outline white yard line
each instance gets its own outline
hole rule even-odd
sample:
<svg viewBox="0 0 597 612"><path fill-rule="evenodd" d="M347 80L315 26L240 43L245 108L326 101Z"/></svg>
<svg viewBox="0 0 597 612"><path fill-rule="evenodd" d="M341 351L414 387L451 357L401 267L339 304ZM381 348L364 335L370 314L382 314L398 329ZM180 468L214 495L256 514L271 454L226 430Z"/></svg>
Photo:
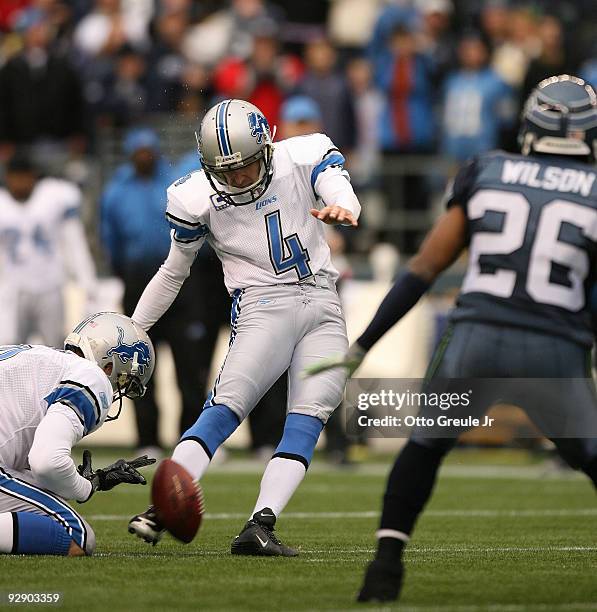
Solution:
<svg viewBox="0 0 597 612"><path fill-rule="evenodd" d="M482 517L487 518L548 517L585 516L583 517L597 516L597 507L595 508L561 509L493 510L489 509L453 510L430 510L425 512L423 516L444 517ZM362 511L358 512L289 512L282 515L286 519L334 519L351 518L360 519L375 518L379 516L379 511ZM208 513L203 516L207 520L235 520L249 518L243 513ZM95 514L87 517L90 521L113 521L128 520L132 517L128 515Z"/></svg>

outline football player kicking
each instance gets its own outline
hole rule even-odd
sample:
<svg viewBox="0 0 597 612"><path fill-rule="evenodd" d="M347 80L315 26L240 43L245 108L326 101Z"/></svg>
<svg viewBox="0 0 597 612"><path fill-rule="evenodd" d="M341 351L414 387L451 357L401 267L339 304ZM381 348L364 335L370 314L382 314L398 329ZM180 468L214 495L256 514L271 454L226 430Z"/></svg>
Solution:
<svg viewBox="0 0 597 612"><path fill-rule="evenodd" d="M334 283L338 274L332 265L322 223L356 226L360 207L343 166L344 158L326 135L316 134L292 138L273 144L268 122L258 108L242 100L225 100L209 110L202 121L198 140L203 169L182 177L168 189L167 218L172 228L172 244L168 257L143 294L132 317L143 329L149 330L175 298L203 241L208 240L222 262L226 285L233 298L229 351L197 422L182 437L171 456L197 480L203 476L213 455L283 372L288 371L287 419L281 440L265 470L256 504L247 524L231 545L231 553L244 555L295 556L297 551L281 543L274 534L274 523L304 477L323 426L341 400L345 381L343 371L332 371L315 380L303 381L300 373L309 362L348 350L344 318ZM157 543L162 530L151 507L131 520L128 530L149 542Z"/></svg>
<svg viewBox="0 0 597 612"><path fill-rule="evenodd" d="M555 444L560 454L570 465L585 472L597 487L597 401L588 366L593 337L586 290L594 284L597 241L597 189L594 161L597 148L597 103L595 91L578 78L563 75L543 80L531 94L524 109L519 138L522 156L495 151L475 157L458 172L447 200L448 210L440 219L381 304L371 323L345 356L312 365L307 372L314 375L342 365L351 376L373 344L412 308L437 277L469 246L469 263L451 322L427 370L427 381L456 378L561 378L566 393L545 394L540 385L525 388L523 407ZM438 468L458 438L432 438L416 427L393 465L386 488L375 559L369 564L358 600L364 602L397 600L403 576L402 555L416 522L432 492ZM497 395L478 407L481 414L498 399ZM575 437L557 437L568 435L570 424L576 428ZM459 416L457 408L450 408L450 416Z"/></svg>
<svg viewBox="0 0 597 612"><path fill-rule="evenodd" d="M104 422L118 418L107 416L113 401L137 397L143 393L154 369L154 351L147 334L126 317L115 313L98 313L81 322L66 339L64 351L42 346L22 345L0 346L0 512L0 553L78 556L93 554L96 536L86 520L64 500L71 499L84 503L97 491L106 491L121 483L145 484L145 479L136 469L156 462L144 456L128 462L122 459L103 469L92 469L90 451L84 451L82 464L76 470L70 449L86 435L98 429Z"/></svg>

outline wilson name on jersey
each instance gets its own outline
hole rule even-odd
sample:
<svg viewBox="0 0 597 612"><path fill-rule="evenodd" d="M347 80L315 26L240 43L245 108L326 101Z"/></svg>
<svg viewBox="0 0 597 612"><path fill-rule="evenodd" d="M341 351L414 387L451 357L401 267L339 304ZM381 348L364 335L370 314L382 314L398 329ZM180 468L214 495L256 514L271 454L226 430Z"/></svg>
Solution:
<svg viewBox="0 0 597 612"><path fill-rule="evenodd" d="M348 176L342 168L344 159L327 136L320 134L286 139L275 144L273 161L274 175L268 188L257 202L242 206L228 206L212 189L202 171L194 172L176 181L168 190L167 218L172 228L173 241L181 248L199 249L205 238L212 245L222 263L227 288L230 292L251 286L265 286L302 281L316 274L324 274L335 280L339 276L330 259L330 252L325 238L324 224L312 217L309 209L322 207L316 191L318 183L324 173L339 173Z"/></svg>
<svg viewBox="0 0 597 612"><path fill-rule="evenodd" d="M479 320L536 329L563 336L586 346L592 346L593 335L588 307L588 297L596 276L595 258L597 245L597 190L595 169L591 166L560 157L529 157L492 152L474 158L459 171L448 198L448 206L461 205L466 212L470 239L468 268L453 316L455 320Z"/></svg>

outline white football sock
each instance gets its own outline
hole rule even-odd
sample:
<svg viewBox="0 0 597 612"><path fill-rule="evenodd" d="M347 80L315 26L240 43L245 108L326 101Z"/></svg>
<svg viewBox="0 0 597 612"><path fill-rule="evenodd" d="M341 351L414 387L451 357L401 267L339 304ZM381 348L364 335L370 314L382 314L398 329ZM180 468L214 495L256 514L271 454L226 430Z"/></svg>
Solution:
<svg viewBox="0 0 597 612"><path fill-rule="evenodd" d="M13 518L10 512L0 513L0 553L11 553L13 545Z"/></svg>
<svg viewBox="0 0 597 612"><path fill-rule="evenodd" d="M172 460L184 467L190 474L194 480L199 480L203 475L209 466L210 460L209 456L200 444L193 440L182 440L175 448L172 455Z"/></svg>
<svg viewBox="0 0 597 612"><path fill-rule="evenodd" d="M302 463L296 460L278 457L276 457L270 460L263 475L260 487L260 492L252 514L264 508L271 508L277 518L280 514L302 481L306 473L306 468Z"/></svg>

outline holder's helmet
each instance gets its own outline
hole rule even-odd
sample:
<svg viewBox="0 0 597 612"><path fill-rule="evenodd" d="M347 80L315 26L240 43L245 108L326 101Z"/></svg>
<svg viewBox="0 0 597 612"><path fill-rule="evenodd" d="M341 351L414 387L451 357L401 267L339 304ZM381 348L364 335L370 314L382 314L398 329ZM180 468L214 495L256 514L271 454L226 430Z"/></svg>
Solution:
<svg viewBox="0 0 597 612"><path fill-rule="evenodd" d="M82 353L83 357L96 363L102 370L108 364L112 363L112 372L108 375L114 392L114 400L126 397L133 399L142 396L151 377L155 366L155 354L153 345L146 332L131 319L121 314L110 312L99 312L82 321L65 339L64 349Z"/></svg>

